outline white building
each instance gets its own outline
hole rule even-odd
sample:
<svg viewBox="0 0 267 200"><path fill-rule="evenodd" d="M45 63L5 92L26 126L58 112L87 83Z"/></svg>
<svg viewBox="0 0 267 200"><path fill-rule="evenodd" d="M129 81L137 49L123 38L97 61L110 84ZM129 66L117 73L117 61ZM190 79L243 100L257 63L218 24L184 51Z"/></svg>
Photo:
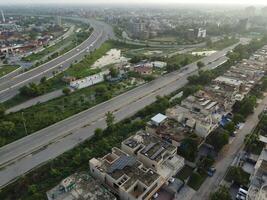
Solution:
<svg viewBox="0 0 267 200"><path fill-rule="evenodd" d="M167 66L167 64L168 63L159 61L155 61L153 62L152 63L153 67L158 68L163 68Z"/></svg>
<svg viewBox="0 0 267 200"><path fill-rule="evenodd" d="M80 89L91 86L104 81L104 75L108 73L106 72L102 72L91 76L89 76L85 78L70 82L70 87L74 88L75 89Z"/></svg>

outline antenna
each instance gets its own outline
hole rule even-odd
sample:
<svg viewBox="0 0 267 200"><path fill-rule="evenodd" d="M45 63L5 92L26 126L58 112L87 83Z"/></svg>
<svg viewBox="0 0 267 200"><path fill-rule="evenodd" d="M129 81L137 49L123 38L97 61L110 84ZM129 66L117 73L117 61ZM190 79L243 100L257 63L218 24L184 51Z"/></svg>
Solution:
<svg viewBox="0 0 267 200"><path fill-rule="evenodd" d="M5 23L5 18L3 10L1 10L2 20L3 23Z"/></svg>

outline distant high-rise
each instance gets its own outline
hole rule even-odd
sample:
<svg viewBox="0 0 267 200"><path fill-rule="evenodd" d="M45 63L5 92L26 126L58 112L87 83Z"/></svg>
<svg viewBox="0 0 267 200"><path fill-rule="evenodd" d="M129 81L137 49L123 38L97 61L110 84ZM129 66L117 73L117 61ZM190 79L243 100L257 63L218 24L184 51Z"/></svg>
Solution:
<svg viewBox="0 0 267 200"><path fill-rule="evenodd" d="M6 22L3 10L1 10L2 20L3 24L4 23Z"/></svg>
<svg viewBox="0 0 267 200"><path fill-rule="evenodd" d="M246 8L245 7L245 12L247 16L252 17L250 16L255 16L256 12L256 8L254 6L250 6Z"/></svg>
<svg viewBox="0 0 267 200"><path fill-rule="evenodd" d="M263 16L267 16L267 6L265 7L263 7L261 11L261 12Z"/></svg>
<svg viewBox="0 0 267 200"><path fill-rule="evenodd" d="M62 24L62 21L61 16L56 16L56 25L60 26L61 28Z"/></svg>

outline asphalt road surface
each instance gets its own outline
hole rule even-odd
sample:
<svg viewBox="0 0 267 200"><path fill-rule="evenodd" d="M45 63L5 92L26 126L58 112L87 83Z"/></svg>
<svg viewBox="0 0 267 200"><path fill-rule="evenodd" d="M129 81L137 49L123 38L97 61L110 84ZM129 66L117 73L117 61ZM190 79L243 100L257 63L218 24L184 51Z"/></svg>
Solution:
<svg viewBox="0 0 267 200"><path fill-rule="evenodd" d="M267 95L257 107L252 115L248 117L243 127L238 132L235 138L231 143L224 147L224 148L221 154L219 154L219 157L215 164L216 172L213 177L208 177L204 182L200 188L195 194L192 200L208 200L209 198L210 193L216 191L216 190L223 179L228 168L234 160L236 156L237 156L243 145L244 140L246 135L250 134L259 122L259 120L258 115L266 108L267 104Z"/></svg>
<svg viewBox="0 0 267 200"><path fill-rule="evenodd" d="M12 112L16 112L21 110L32 106L41 103L46 102L53 99L57 98L63 95L64 95L61 88L60 90L58 90L42 95L29 100L13 107L8 109L5 113L8 114Z"/></svg>
<svg viewBox="0 0 267 200"><path fill-rule="evenodd" d="M187 69L182 72L174 72L163 76L153 81L127 92L112 99L64 120L30 135L14 142L1 148L0 149L0 165L1 169L0 174L0 185L1 187L32 169L72 148L93 135L96 128L105 128L105 113L111 111L115 113L116 120L121 120L132 115L141 109L155 101L156 96L169 94L187 84L187 77L197 73L197 69L196 62L185 67ZM234 48L234 45L219 52L215 53L208 57L203 58L202 61L211 69L216 67L221 59L225 58L226 53L230 50Z"/></svg>
<svg viewBox="0 0 267 200"><path fill-rule="evenodd" d="M112 27L104 23L94 20L90 20L80 19L90 23L94 30L90 37L81 44L65 54L46 63L27 72L18 75L10 79L4 81L1 81L0 86L0 102L3 102L9 99L18 94L20 88L25 85L29 83L34 82L38 83L42 77L46 76L48 78L53 76L55 72L60 72L65 70L73 63L78 60L81 60L83 57L99 47L107 40L110 38L114 38Z"/></svg>

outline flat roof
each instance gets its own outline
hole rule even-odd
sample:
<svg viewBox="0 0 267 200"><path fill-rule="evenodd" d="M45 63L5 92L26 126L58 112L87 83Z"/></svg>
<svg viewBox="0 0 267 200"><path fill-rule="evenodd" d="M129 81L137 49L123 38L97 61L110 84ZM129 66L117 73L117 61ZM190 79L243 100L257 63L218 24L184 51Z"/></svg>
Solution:
<svg viewBox="0 0 267 200"><path fill-rule="evenodd" d="M116 200L116 197L108 190L97 180L92 177L86 172L79 172L81 173L76 173L70 176L63 180L72 180L74 184L72 188L68 192L64 192L62 189L62 182L50 190L46 192L48 200L70 200L87 199L91 199L112 200Z"/></svg>
<svg viewBox="0 0 267 200"><path fill-rule="evenodd" d="M162 123L166 118L167 120L167 116L164 115L160 113L151 118L152 121L156 123Z"/></svg>

